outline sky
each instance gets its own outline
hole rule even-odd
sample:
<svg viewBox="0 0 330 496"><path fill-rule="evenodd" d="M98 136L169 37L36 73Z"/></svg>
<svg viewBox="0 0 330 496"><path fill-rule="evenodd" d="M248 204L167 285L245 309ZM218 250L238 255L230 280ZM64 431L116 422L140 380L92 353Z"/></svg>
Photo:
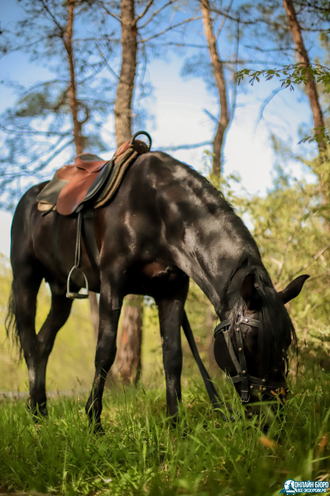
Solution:
<svg viewBox="0 0 330 496"><path fill-rule="evenodd" d="M273 176L272 172L275 159L270 140L270 131L275 131L280 137L291 140L293 149L299 150L298 126L303 122L310 123L310 111L306 99L302 98L300 92L291 92L287 89L279 93L264 111L265 118L258 122L258 118L262 102L274 89L273 83L263 83L247 88L247 91L239 95L235 118L227 134L224 151L224 174L238 173L241 177L245 189L249 194L259 193L264 194L272 185ZM152 83L153 91L149 106L152 110L153 120L147 123L146 129L153 137L153 149L207 141L212 141L214 125L206 113L217 114L217 106L215 98L207 89L203 80L199 78L183 78L180 73L184 60L172 52L164 58L157 58L149 62L144 81ZM1 79L20 79L23 72L25 83L33 82L38 75L34 67L32 71L27 55L16 55L0 60ZM176 158L190 164L201 172L205 159L205 148L169 152ZM9 257L11 215L0 210L0 252ZM15 18L15 3L11 0L0 0L0 16L2 26ZM0 112L6 107L14 104L14 96L11 90L0 85ZM287 165L297 176L302 174L301 167L293 162ZM115 149L109 143L109 156ZM45 70L39 67L40 75ZM91 151L98 154L97 149Z"/></svg>

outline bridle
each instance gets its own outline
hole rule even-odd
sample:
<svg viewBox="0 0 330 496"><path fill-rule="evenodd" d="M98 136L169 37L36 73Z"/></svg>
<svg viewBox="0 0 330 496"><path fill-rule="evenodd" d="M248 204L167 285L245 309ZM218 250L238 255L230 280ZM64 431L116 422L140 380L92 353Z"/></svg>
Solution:
<svg viewBox="0 0 330 496"><path fill-rule="evenodd" d="M252 376L248 373L241 326L242 324L257 328L259 328L260 322L255 319L245 317L241 317L241 319L234 324L235 330L238 353L238 357L236 356L230 335L230 329L233 323L228 319L224 320L215 328L214 335L214 339L217 339L221 334L223 337L226 344L229 355L236 370L236 375L232 376L228 374L227 378L234 384L241 383L241 390L240 394L242 403L247 403L250 399L250 391L257 390L262 393L269 392L275 396L285 396L285 393L289 392L285 381L270 381L266 378L260 378ZM284 355L283 359L286 363L286 367L287 369L288 360L284 349Z"/></svg>

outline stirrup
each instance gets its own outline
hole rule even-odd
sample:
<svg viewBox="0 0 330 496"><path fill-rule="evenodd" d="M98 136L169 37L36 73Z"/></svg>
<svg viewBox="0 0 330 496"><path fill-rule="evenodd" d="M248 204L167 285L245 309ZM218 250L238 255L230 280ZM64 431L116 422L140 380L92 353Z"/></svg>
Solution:
<svg viewBox="0 0 330 496"><path fill-rule="evenodd" d="M84 272L79 268L75 265L74 265L70 271L67 280L67 288L66 297L70 299L84 299L88 298L89 292L88 280ZM70 281L72 274L75 270L79 270L82 274L84 278L85 283L85 287L81 288L79 291L83 290L81 291L83 292L75 292L71 291L70 286Z"/></svg>

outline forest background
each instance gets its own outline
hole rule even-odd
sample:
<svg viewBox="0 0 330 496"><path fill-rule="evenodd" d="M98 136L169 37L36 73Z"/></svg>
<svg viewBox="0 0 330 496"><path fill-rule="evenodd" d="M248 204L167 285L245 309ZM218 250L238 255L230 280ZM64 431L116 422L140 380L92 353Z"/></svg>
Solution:
<svg viewBox="0 0 330 496"><path fill-rule="evenodd" d="M12 212L22 194L33 184L50 178L56 168L71 161L75 154L87 150L109 158L117 145L139 129L146 129L154 138L154 149L161 149L192 165L220 188L253 232L276 287L281 289L296 275L307 271L311 276L303 292L289 309L299 335L301 371L308 362L329 370L330 331L328 321L330 299L329 278L330 228L329 196L330 192L327 124L329 117L329 4L325 1L265 1L261 2L155 1L22 0L3 2L0 41L2 73L1 88L2 96L0 178L0 204L3 211ZM65 327L60 333L50 360L47 379L49 390L88 389L93 375L93 357L96 341L88 303L77 302ZM142 369L143 382L162 380L161 348L155 308L149 300L127 303L128 322L135 319L132 329L126 329L128 336L135 330L142 340L142 362L139 357L141 343L131 343L137 360L127 363L123 349L115 367L116 377L135 383ZM18 366L16 352L5 339L4 321L11 282L10 265L6 254L1 259L0 391L27 391L27 376L24 364ZM210 305L193 283L188 300L188 311L200 350L213 369L210 347L214 318ZM48 312L48 290L44 288L39 298L38 328ZM186 348L184 376L196 370ZM316 105L310 94L316 80Z"/></svg>

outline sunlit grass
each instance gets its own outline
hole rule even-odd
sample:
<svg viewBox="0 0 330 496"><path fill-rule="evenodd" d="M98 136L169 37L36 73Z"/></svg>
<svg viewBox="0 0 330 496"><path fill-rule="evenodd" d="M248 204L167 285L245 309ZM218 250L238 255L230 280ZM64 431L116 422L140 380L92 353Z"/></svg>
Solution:
<svg viewBox="0 0 330 496"><path fill-rule="evenodd" d="M256 418L251 421L244 418L239 401L229 386L224 386L225 400L230 399L237 416L236 422L223 422L212 411L199 381L190 381L184 389L183 405L178 426L174 429L166 417L165 392L163 388L118 389L105 394L103 418L105 436L95 436L89 430L84 411L84 398L51 399L49 405L49 418L35 426L27 413L23 402L2 402L0 412L0 480L3 487L9 490L38 491L42 493L120 495L175 495L179 494L204 495L277 495L288 478L310 480L330 478L330 452L329 448L330 416L329 375L319 369L317 375L305 373L294 387L294 393L281 417L275 413L265 434L262 422Z"/></svg>

